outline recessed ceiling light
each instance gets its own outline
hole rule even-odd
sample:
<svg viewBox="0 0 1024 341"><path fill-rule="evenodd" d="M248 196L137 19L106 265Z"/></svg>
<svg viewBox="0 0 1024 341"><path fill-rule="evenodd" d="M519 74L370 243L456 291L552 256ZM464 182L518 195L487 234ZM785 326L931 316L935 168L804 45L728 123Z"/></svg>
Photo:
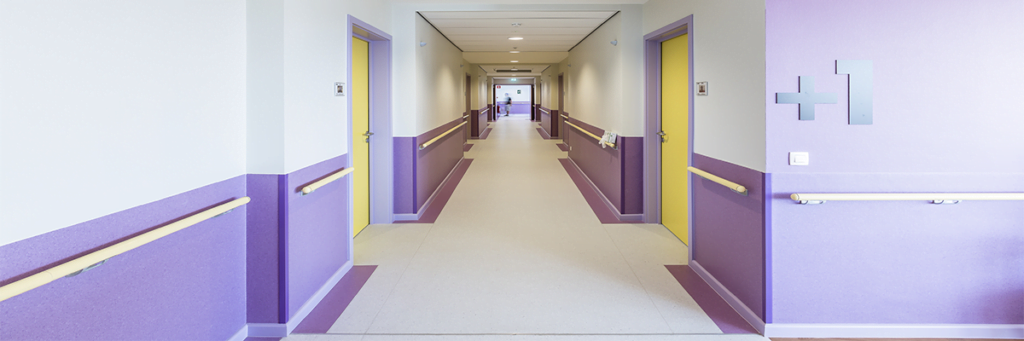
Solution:
<svg viewBox="0 0 1024 341"><path fill-rule="evenodd" d="M517 68L513 68L510 70L514 71L518 71L518 69Z"/></svg>
<svg viewBox="0 0 1024 341"><path fill-rule="evenodd" d="M511 53L520 53L520 51L508 51Z"/></svg>
<svg viewBox="0 0 1024 341"><path fill-rule="evenodd" d="M511 25L514 27L520 27L521 25L521 23L512 23Z"/></svg>
<svg viewBox="0 0 1024 341"><path fill-rule="evenodd" d="M512 40L523 40L523 37L510 37L507 39Z"/></svg>
<svg viewBox="0 0 1024 341"><path fill-rule="evenodd" d="M517 63L520 61L516 60L512 60L509 62L513 63Z"/></svg>

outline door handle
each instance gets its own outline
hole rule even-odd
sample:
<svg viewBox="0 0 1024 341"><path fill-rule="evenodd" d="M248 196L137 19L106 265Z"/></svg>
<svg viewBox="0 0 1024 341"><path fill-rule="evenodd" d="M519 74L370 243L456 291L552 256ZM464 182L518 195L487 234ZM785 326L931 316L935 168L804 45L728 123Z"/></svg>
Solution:
<svg viewBox="0 0 1024 341"><path fill-rule="evenodd" d="M371 136L375 134L369 131L367 131L361 135L366 137L367 138L363 141L367 143L368 143Z"/></svg>
<svg viewBox="0 0 1024 341"><path fill-rule="evenodd" d="M663 131L660 131L656 134L659 135L659 136L662 143L667 142L668 140L667 134Z"/></svg>

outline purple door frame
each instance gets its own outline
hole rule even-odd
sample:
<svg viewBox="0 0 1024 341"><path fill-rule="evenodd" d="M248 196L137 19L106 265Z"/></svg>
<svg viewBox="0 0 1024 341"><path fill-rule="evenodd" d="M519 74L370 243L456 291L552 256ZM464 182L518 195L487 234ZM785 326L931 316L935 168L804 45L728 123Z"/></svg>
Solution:
<svg viewBox="0 0 1024 341"><path fill-rule="evenodd" d="M644 223L661 223L661 143L658 133L661 129L661 42L674 38L683 34L688 34L689 54L689 81L692 85L694 81L694 60L693 43L694 39L693 16L691 15L652 32L644 36L644 46L645 52L644 61L646 89L645 93L644 146L644 190L645 196L643 214ZM692 89L689 93L689 128L688 137L689 141L688 164L692 164L694 128L694 94ZM688 207L690 220L687 227L690 241L694 240L692 234L692 192ZM687 249L691 252L688 259L692 260L692 245Z"/></svg>
<svg viewBox="0 0 1024 341"><path fill-rule="evenodd" d="M375 134L370 138L369 163L373 176L370 177L370 224L387 224L393 222L393 143L391 113L392 36L348 14L347 41L349 55L347 83L352 84L352 66L351 61L352 39L355 35L369 42L369 75L369 129ZM352 123L352 98L347 97L349 127ZM348 164L352 164L353 147L350 142L348 150ZM353 214L351 204L348 208L350 218ZM352 178L348 177L350 190Z"/></svg>

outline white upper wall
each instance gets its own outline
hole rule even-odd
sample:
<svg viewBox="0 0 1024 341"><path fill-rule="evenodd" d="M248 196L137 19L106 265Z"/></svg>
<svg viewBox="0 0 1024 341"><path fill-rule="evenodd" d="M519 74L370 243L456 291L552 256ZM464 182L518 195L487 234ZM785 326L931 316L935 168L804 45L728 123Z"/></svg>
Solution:
<svg viewBox="0 0 1024 341"><path fill-rule="evenodd" d="M765 75L765 0L695 0L691 1L663 0L650 0L643 7L643 33L647 34L693 14L693 26L692 31L695 81L708 81L709 96L695 97L694 140L694 152L762 172L766 172Z"/></svg>
<svg viewBox="0 0 1024 341"><path fill-rule="evenodd" d="M0 1L0 156L0 246L103 216L244 174L246 163L246 3L242 0L185 2L174 0L126 1L59 1Z"/></svg>
<svg viewBox="0 0 1024 341"><path fill-rule="evenodd" d="M600 128L626 136L643 136L643 99L642 36L639 29L643 11L637 4L621 7L621 12L610 19L572 50L566 62L562 63L560 68L565 75L565 104L564 109L569 115ZM557 96L557 74L551 79ZM616 41L616 45L612 45L611 41Z"/></svg>
<svg viewBox="0 0 1024 341"><path fill-rule="evenodd" d="M271 26L249 24L250 56L261 60L280 55L280 59L269 61L265 67L249 67L249 78L261 80L249 82L261 89L250 89L250 103L259 102L267 105L249 108L250 148L249 172L267 174L288 173L347 153L350 140L348 109L348 98L334 96L333 87L335 82L347 82L349 59L347 36L348 14L386 32L390 30L390 1L274 0L249 0L249 7L260 6L269 9L280 8L280 12L250 17ZM252 37L256 30L269 36ZM259 46L252 41L263 41Z"/></svg>
<svg viewBox="0 0 1024 341"><path fill-rule="evenodd" d="M445 124L463 116L465 102L464 83L465 74L472 66L462 60L462 51L452 44L425 20L417 14L413 13L416 27L415 62L415 82L416 88L413 105L415 115L415 131L417 135ZM406 103L410 97L405 91L394 97ZM418 42L426 42L425 46L420 46Z"/></svg>

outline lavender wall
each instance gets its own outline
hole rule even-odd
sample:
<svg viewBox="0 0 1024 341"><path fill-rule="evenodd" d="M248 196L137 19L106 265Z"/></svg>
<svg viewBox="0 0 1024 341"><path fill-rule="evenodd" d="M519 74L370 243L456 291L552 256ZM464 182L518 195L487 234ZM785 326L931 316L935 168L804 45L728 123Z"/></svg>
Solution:
<svg viewBox="0 0 1024 341"><path fill-rule="evenodd" d="M423 150L419 150L419 145L439 135L463 122L461 117L416 137L395 137L395 183L394 190L395 214L417 214L421 208L463 157L464 153L463 140L457 136L465 134L466 125L455 131L440 140L435 142Z"/></svg>
<svg viewBox="0 0 1024 341"><path fill-rule="evenodd" d="M1024 28L1024 2L1017 0L994 0L979 2L959 0L844 0L828 1L806 0L770 0L767 6L767 84L766 88L768 172L805 173L836 172L1021 172L1024 168L1024 137L1019 128L1024 126L1024 106L1020 105L1020 94L1024 93L1024 64L1019 61L1024 53ZM874 125L847 125L847 75L836 75L835 64L836 59L868 59L874 63ZM815 76L817 92L838 93L838 104L817 104L815 121L798 121L796 104L775 104L776 92L797 92L798 76ZM789 167L787 155L790 151L810 151L811 165L807 167ZM953 19L954 26L942 18Z"/></svg>
<svg viewBox="0 0 1024 341"><path fill-rule="evenodd" d="M766 265L764 204L765 200L764 173L698 154L692 154L693 166L745 186L748 190L748 196L740 195L721 185L691 174L692 237L692 258L719 281L762 319L766 321L765 283Z"/></svg>
<svg viewBox="0 0 1024 341"><path fill-rule="evenodd" d="M642 162L642 137L628 137L620 136L617 140L618 150L608 147L602 148L595 139L584 134L577 129L566 126L563 141L572 147L568 154L570 158L597 187L600 192L609 200L620 214L641 214L643 209ZM604 130L570 117L570 122L596 135L600 136L604 134Z"/></svg>
<svg viewBox="0 0 1024 341"><path fill-rule="evenodd" d="M949 206L932 205L922 201L884 202L834 202L813 206L799 206L786 199L790 193L847 192L1024 192L1024 136L1017 131L1024 123L1024 108L1017 103L1024 90L1024 65L1016 61L1024 52L1023 2L1013 0L977 2L944 0L856 1L771 0L767 5L767 84L766 89L767 155L773 193L771 219L773 322L781 323L966 323L989 324L1024 323L1024 204L1014 202L971 201ZM847 76L834 74L836 59L865 59L874 61L874 124L856 126L847 124ZM815 76L817 92L837 92L840 104L817 105L815 121L798 121L796 105L774 104L775 93L797 91L797 76ZM786 152L810 151L810 167L787 166ZM938 18L953 18L954 25Z"/></svg>
<svg viewBox="0 0 1024 341"><path fill-rule="evenodd" d="M226 340L246 324L246 205L227 214L206 221L110 259L106 264L75 277L61 279L0 303L0 340L114 340ZM0 275L6 283L57 262L115 242L227 201L246 195L246 178L239 176L147 204L0 247Z"/></svg>

